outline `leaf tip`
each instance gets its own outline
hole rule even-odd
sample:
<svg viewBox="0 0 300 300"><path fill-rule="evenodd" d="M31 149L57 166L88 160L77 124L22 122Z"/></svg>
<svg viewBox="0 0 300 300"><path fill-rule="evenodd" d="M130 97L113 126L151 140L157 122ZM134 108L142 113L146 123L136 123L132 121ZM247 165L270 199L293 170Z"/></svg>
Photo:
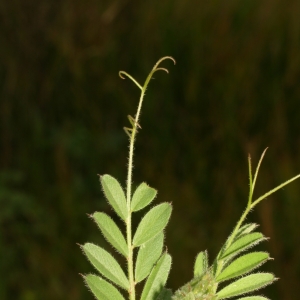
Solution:
<svg viewBox="0 0 300 300"><path fill-rule="evenodd" d="M78 243L75 244L78 245L83 251L83 245L82 245Z"/></svg>

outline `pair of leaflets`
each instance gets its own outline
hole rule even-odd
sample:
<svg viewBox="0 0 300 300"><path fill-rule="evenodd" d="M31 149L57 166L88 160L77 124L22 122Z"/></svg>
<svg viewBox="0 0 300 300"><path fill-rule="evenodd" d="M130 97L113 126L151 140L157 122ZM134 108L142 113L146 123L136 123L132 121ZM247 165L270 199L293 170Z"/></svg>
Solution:
<svg viewBox="0 0 300 300"><path fill-rule="evenodd" d="M222 267L220 272L214 276L212 284L216 286L220 283L234 279L234 281L226 286L216 293L218 300L239 296L260 289L276 280L273 274L269 273L260 273L248 274L270 259L269 254L265 252L256 251L241 255L240 254L245 251L248 250L262 241L267 240L260 232L251 232L258 226L255 224L246 224L240 228L232 240L230 236L222 248L213 266L215 268L214 272L216 272L216 266L221 263ZM194 270L194 277L202 281L202 277L207 273L212 272L208 267L208 259L207 252L205 251L199 253L196 259ZM267 298L260 296L249 296L240 298L240 300L266 300Z"/></svg>
<svg viewBox="0 0 300 300"><path fill-rule="evenodd" d="M258 226L255 224L246 224L239 229L234 235L229 237L221 250L212 266L209 268L208 256L207 251L203 251L198 254L194 266L194 278L175 293L171 300L203 299L218 300L227 299L240 296L242 298L234 298L241 300L267 300L267 298L260 296L241 296L243 295L258 290L271 283L275 280L274 275L269 273L259 273L251 274L252 271L270 259L269 254L265 252L252 252L242 255L242 253L266 239L261 233L252 231ZM229 280L234 280L224 287L219 290L219 284Z"/></svg>
<svg viewBox="0 0 300 300"><path fill-rule="evenodd" d="M132 245L128 246L127 242L123 234L113 219L106 214L101 212L97 212L92 215L103 235L112 246L123 256L127 258L131 248L139 248L135 264L134 276L137 283L147 278L141 296L141 300L152 300L154 296L160 291L165 284L171 267L171 257L167 252L163 253L163 248L164 236L163 231L167 224L171 214L172 208L169 203L161 203L148 211L140 222L132 239ZM116 287L129 291L129 281L121 267L114 257L108 252L100 247L90 243L87 243L81 247L92 264L102 276L110 281L107 281L99 276L89 274L83 277L87 284L97 299L113 299L120 300L124 298ZM120 218L126 223L132 212L138 211L146 207L152 202L156 195L156 190L143 183L138 186L129 203L127 203L124 191L117 180L109 175L103 175L100 179L104 193L109 203Z"/></svg>

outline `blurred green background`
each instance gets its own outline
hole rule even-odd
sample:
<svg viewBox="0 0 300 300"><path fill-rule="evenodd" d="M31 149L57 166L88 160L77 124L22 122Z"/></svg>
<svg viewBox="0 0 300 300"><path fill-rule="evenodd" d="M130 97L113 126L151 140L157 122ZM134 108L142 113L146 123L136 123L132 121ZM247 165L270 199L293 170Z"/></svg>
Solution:
<svg viewBox="0 0 300 300"><path fill-rule="evenodd" d="M120 80L118 70L125 70L142 82L157 60L164 55L172 55L177 61L176 67L166 61L171 74L157 73L149 86L144 105L136 148L134 183L144 181L159 190L158 201L172 201L174 208L166 239L168 250L173 257L173 264L168 286L174 290L192 278L192 267L197 251L208 249L212 260L246 206L248 191L247 154L251 153L255 165L265 147L269 148L261 170L255 195L259 196L276 185L300 172L300 0L215 0L211 1L181 0L51 0L5 0L0 3L0 251L0 299L36 300L71 299L93 299L78 273L95 272L76 244L90 241L109 248L94 224L85 214L99 210L105 211L117 220L102 194L97 174L110 173L125 185L127 158L127 138L121 127L129 125L126 115L134 115L139 95L138 89L128 80ZM299 299L300 261L299 251L300 181L283 189L258 206L247 220L260 223L260 230L271 239L259 248L269 251L275 259L262 268L275 273L281 280L261 292L272 299Z"/></svg>

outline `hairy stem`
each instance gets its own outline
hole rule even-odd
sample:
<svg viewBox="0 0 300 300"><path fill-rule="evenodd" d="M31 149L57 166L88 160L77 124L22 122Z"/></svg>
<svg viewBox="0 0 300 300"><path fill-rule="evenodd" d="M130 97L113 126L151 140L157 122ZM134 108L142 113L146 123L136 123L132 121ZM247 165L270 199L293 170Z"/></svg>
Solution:
<svg viewBox="0 0 300 300"><path fill-rule="evenodd" d="M145 90L143 87L141 94L139 104L139 108L136 115L135 119L135 123L132 129L131 137L130 138L130 142L128 162L127 187L127 207L128 213L127 226L127 232L128 258L128 271L130 286L129 294L130 300L135 300L135 285L133 267L133 251L132 238L131 215L131 192L132 180L133 158L135 138L137 131L137 126L140 113L141 107L145 92Z"/></svg>
<svg viewBox="0 0 300 300"><path fill-rule="evenodd" d="M124 75L125 76L132 80L141 90L141 93L137 110L134 120L132 124L132 129L124 128L126 132L129 136L130 141L129 150L128 163L127 186L126 192L127 192L126 198L127 204L128 218L126 222L126 228L128 251L128 275L130 284L129 293L129 300L136 300L135 289L134 270L133 255L133 251L134 247L132 243L132 223L131 200L132 180L133 160L134 148L135 140L137 132L137 127L140 127L138 123L141 111L143 101L147 87L153 75L156 71L161 70L168 72L168 70L163 68L158 67L163 60L170 59L175 63L175 60L171 57L167 56L160 59L155 65L152 70L147 77L143 86L140 85L132 76L122 70L119 74L122 79L125 79Z"/></svg>

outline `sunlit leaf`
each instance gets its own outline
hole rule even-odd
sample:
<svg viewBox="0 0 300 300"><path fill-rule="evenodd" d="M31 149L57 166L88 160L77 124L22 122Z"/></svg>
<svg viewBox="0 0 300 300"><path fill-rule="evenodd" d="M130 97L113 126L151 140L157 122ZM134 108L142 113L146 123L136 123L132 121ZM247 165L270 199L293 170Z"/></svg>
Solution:
<svg viewBox="0 0 300 300"><path fill-rule="evenodd" d="M98 212L93 214L93 217L100 229L105 238L122 254L126 257L128 256L128 249L127 244L123 235L120 230L116 224L109 216L104 213L100 212Z"/></svg>
<svg viewBox="0 0 300 300"><path fill-rule="evenodd" d="M100 177L100 179L104 193L107 199L117 214L125 221L127 218L128 213L126 204L126 200L124 192L118 181L116 179L109 175L104 175Z"/></svg>
<svg viewBox="0 0 300 300"><path fill-rule="evenodd" d="M85 253L92 264L103 276L112 281L116 284L125 289L129 289L129 282L118 262L114 259L110 253L100 247L90 243L86 243L82 248Z"/></svg>
<svg viewBox="0 0 300 300"><path fill-rule="evenodd" d="M207 270L208 266L208 255L207 251L202 251L197 255L194 267L194 277L198 277L202 275Z"/></svg>
<svg viewBox="0 0 300 300"><path fill-rule="evenodd" d="M162 203L152 208L143 218L139 224L133 239L133 246L139 246L145 243L154 237L160 232L164 229L168 222L172 211L172 206L168 203Z"/></svg>
<svg viewBox="0 0 300 300"><path fill-rule="evenodd" d="M151 203L151 202L155 197L157 193L158 192L154 189L150 187L145 183L143 183L138 186L133 195L131 205L131 210L133 211L137 211L142 209Z"/></svg>
<svg viewBox="0 0 300 300"><path fill-rule="evenodd" d="M164 236L163 232L160 232L160 233L146 243L142 245L141 246L138 253L136 262L135 271L135 281L138 282L142 281L145 278L149 275L152 268L161 255L163 247L164 237Z"/></svg>
<svg viewBox="0 0 300 300"><path fill-rule="evenodd" d="M235 260L230 264L217 276L216 280L219 282L237 277L247 273L258 267L269 259L269 254L266 252L253 252L247 254L240 257Z"/></svg>
<svg viewBox="0 0 300 300"><path fill-rule="evenodd" d="M86 283L92 292L98 300L113 300L111 299L118 300L124 300L124 298L118 290L111 284L105 280L98 276L97 276L90 274L83 277Z"/></svg>
<svg viewBox="0 0 300 300"><path fill-rule="evenodd" d="M154 296L158 296L162 290L167 280L171 266L171 257L168 253L164 253L153 268L146 282L141 296L141 300L153 300Z"/></svg>
<svg viewBox="0 0 300 300"><path fill-rule="evenodd" d="M220 258L221 259L227 258L235 256L241 252L246 250L264 240L266 240L262 233L256 232L252 233L246 234L243 235L232 244L229 248L224 251Z"/></svg>
<svg viewBox="0 0 300 300"><path fill-rule="evenodd" d="M242 278L232 283L225 287L217 293L217 295L219 300L240 295L257 290L264 287L265 286L271 284L275 279L274 275L270 273L255 273L257 274L252 274Z"/></svg>

